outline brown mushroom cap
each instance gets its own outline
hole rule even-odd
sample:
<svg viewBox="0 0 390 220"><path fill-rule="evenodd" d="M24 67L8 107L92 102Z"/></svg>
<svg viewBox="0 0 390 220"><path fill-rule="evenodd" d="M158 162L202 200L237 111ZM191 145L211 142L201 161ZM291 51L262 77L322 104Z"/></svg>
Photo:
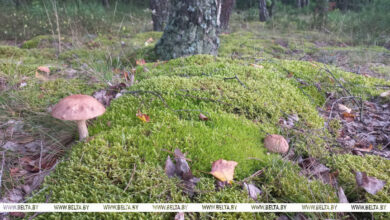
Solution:
<svg viewBox="0 0 390 220"><path fill-rule="evenodd" d="M283 154L288 152L289 148L288 142L287 142L283 136L274 134L273 135L269 135L265 138L264 143L265 147L270 151L276 153L281 153Z"/></svg>
<svg viewBox="0 0 390 220"><path fill-rule="evenodd" d="M91 96L86 95L76 94L77 95L72 95L64 98L57 103L53 108L51 114L54 117L63 120L70 120L74 121L81 120L87 120L102 115L105 111L105 107L101 103Z"/></svg>

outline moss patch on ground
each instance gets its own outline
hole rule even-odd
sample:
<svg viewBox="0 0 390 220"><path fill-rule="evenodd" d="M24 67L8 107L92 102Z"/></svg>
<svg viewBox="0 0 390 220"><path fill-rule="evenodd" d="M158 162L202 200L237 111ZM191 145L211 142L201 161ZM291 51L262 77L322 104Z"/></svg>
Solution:
<svg viewBox="0 0 390 220"><path fill-rule="evenodd" d="M380 167L376 167L378 158L347 155L330 156L328 144L321 138L331 135L324 129L324 120L318 115L317 107L323 105L329 92L343 93L343 86L354 95L366 99L384 92L375 85L390 85L382 80L346 72L334 67L315 62L296 61L304 54L317 55L325 51L327 55L337 49L329 47L319 48L311 36L275 36L268 33L259 33L258 23L248 25L254 31L241 31L221 36L221 45L218 57L200 55L163 62L148 63L136 68L136 85L129 88L130 92L113 101L107 112L90 126L91 141L76 144L45 182L46 189L31 198L30 202L44 202L46 193L51 192L51 202L253 202L237 182L263 168L265 173L251 181L264 191L259 202L337 202L337 196L333 188L318 181L311 181L299 174L299 167L275 154L267 154L263 144L263 139L267 133L277 133L289 138L294 151L299 155L316 157L333 169L340 171L339 182L346 192L350 201L384 202L390 199L388 186L375 197L357 190L349 168L353 168L389 182L389 174L385 172L390 165L382 159ZM147 32L123 38L100 35L76 48L63 51L57 59L55 49L40 48L41 37L25 42L27 49L0 45L0 77L7 80L7 85L14 88L1 97L0 104L15 106L22 103L21 111L26 117L26 108L43 113L47 124L51 122L45 109L67 95L78 93L90 94L103 86L99 83L89 82L83 77L64 79L60 77L47 81L41 81L34 76L37 67L43 65L59 68L64 64L76 68L87 69L111 82L113 68L128 70L135 65L135 60L144 59L149 62L157 61L152 50L162 32ZM166 177L163 166L168 153L177 147L187 153L193 173L201 179L194 197L185 196L177 178L170 179ZM233 185L220 191L215 190L214 179L209 173L212 162L221 158L238 161ZM48 213L37 217L42 219L77 218L143 218L160 219L173 218L173 214L141 213L134 214L80 213ZM275 214L219 213L190 213L190 218L263 219L275 218ZM279 119L295 113L300 119L294 131L279 127ZM135 115L138 110L149 115L152 121L144 124ZM313 218L337 218L332 214L306 214ZM209 117L210 121L199 121L199 112ZM148 45L144 44L150 37L155 40ZM379 47L373 53L385 53ZM20 87L20 82L27 82L26 86ZM132 175L132 181L125 191Z"/></svg>
<svg viewBox="0 0 390 220"><path fill-rule="evenodd" d="M266 153L262 142L267 133L283 133L278 124L279 118L284 116L283 112L288 114L297 113L302 123L298 125L310 129L320 129L323 125L323 119L317 114L316 105L324 102L323 98L313 104L308 96L319 97L325 93L311 87L300 89L295 79L287 76L285 68L293 71L296 77L304 77L308 80L315 76L326 82L327 77L318 75L318 67L306 62L288 61L261 63L265 68L256 68L244 62L209 56L194 56L174 60L164 63L147 64L145 68L138 68L136 74L140 83L130 88L129 93L113 101L106 114L99 118L89 130L93 138L85 143L77 144L52 175L46 178L44 192L35 196L31 202L43 202L45 192L52 191L51 202L252 202L237 183L221 191L216 191L213 177L205 172L210 172L212 162L219 159L234 160L238 162L235 174L236 181L241 180L258 170L264 169L264 174L252 180L263 192L260 202L337 202L337 197L333 188L318 181L311 181L300 175L298 166L282 159L279 155ZM183 193L176 178L168 179L165 174L163 168L168 151L173 151L176 147L187 153L194 175L200 177L201 181L196 188L196 195L191 198ZM335 70L336 76L362 86L356 93L369 92L376 94L380 92L368 88L375 80ZM300 142L302 148L326 158L326 144L319 139L309 144L303 135L294 140ZM121 214L122 217L146 217L155 219L172 217L172 214ZM214 213L209 215L220 218L251 218L253 214L241 213L234 214ZM97 217L113 217L117 214L96 213L88 215L72 214L80 218ZM135 116L138 110L149 115L152 120L148 123L144 123ZM71 214L43 214L41 218L67 216ZM200 112L208 116L210 121L201 121L197 118ZM263 218L272 217L267 214L256 214ZM125 192L129 179L133 175L135 175ZM204 214L193 214L197 217L204 217ZM335 217L330 214L322 217Z"/></svg>

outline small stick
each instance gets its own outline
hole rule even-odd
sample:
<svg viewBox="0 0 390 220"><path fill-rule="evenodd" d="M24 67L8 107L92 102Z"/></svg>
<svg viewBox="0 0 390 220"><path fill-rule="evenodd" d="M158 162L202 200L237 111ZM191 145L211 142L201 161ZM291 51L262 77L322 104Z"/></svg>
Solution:
<svg viewBox="0 0 390 220"><path fill-rule="evenodd" d="M127 190L130 185L131 182L134 176L136 169L136 164L134 163L133 171L131 176L124 190L124 192Z"/></svg>
<svg viewBox="0 0 390 220"><path fill-rule="evenodd" d="M248 88L247 87L237 76L236 74L234 77L223 78L225 79L223 80L236 79L244 88Z"/></svg>
<svg viewBox="0 0 390 220"><path fill-rule="evenodd" d="M354 97L352 98L354 102L357 106L359 106L358 102L353 98L355 98L350 92L350 91L345 88L342 84L335 76L328 68L323 68L326 72L330 74L332 77L339 85L350 97Z"/></svg>
<svg viewBox="0 0 390 220"><path fill-rule="evenodd" d="M262 170L259 170L252 174L251 176L247 177L237 183L239 183L241 185L251 179L262 174L264 171L264 169L260 169Z"/></svg>
<svg viewBox="0 0 390 220"><path fill-rule="evenodd" d="M1 192L1 187L3 171L5 162L5 153L3 150L2 155L2 162L0 176L0 194Z"/></svg>
<svg viewBox="0 0 390 220"><path fill-rule="evenodd" d="M42 168L42 156L43 146L43 142L41 138L40 151L39 166L39 173L41 173L41 168L42 170L41 166Z"/></svg>

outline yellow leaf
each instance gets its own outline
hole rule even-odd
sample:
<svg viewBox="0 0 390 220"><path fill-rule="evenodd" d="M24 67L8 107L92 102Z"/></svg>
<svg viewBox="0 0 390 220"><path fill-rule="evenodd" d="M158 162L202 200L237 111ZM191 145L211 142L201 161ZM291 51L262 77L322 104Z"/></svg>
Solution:
<svg viewBox="0 0 390 220"><path fill-rule="evenodd" d="M221 159L216 161L212 163L212 169L210 173L211 174L218 179L223 182L225 182L232 183L234 175L234 170L238 163L234 161L229 161Z"/></svg>
<svg viewBox="0 0 390 220"><path fill-rule="evenodd" d="M145 122L149 122L150 121L150 117L146 114L141 113L139 109L138 112L136 115L141 121Z"/></svg>

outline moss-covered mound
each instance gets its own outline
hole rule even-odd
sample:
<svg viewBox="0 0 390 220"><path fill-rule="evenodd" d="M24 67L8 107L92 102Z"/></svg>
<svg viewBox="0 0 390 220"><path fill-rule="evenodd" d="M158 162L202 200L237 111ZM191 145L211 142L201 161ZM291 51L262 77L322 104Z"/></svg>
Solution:
<svg viewBox="0 0 390 220"><path fill-rule="evenodd" d="M279 119L287 114L297 114L300 119L297 127L314 130L322 128L324 121L317 113L316 106L323 103L326 88L319 89L309 83L315 80L330 84L335 83L328 74L320 74L320 64L292 61L274 61L261 64L263 68L232 60L207 56L196 56L169 61L165 63L146 64L146 68L138 67L136 77L141 82L129 88L129 92L111 103L108 111L89 128L93 138L84 143L77 144L52 175L46 178L45 190L33 197L32 202L44 202L46 193L51 192L50 202L193 202L253 202L236 182L263 168L265 173L253 180L256 185L264 191L259 201L266 202L337 202L337 197L333 188L318 181L311 181L300 175L298 166L282 159L279 155L267 154L263 144L263 139L267 133L289 134L278 126ZM163 168L169 151L173 150L178 147L191 159L189 163L195 176L202 178L196 188L194 197L190 197L183 193L177 178L167 178ZM220 191L216 191L213 177L206 173L211 170L212 161L222 159L238 161L235 173L236 183ZM298 136L292 138L294 150L324 158L328 156L326 144L322 140ZM135 214L110 214L104 213L76 214L55 213L42 215L41 218L62 218L67 217L88 218L143 217L158 219L172 218L172 214L139 213ZM377 81L331 69L337 78L343 75L343 80L357 87L353 93L377 94L381 92L367 89ZM225 213L201 214L191 214L195 218L211 217L242 219L253 218L253 214L240 213L232 214ZM138 110L150 116L150 122L146 123L135 117ZM198 120L199 112L211 119L207 121ZM304 88L296 78L307 81L309 85ZM273 214L258 214L258 217L271 218ZM378 197L370 197L370 201L380 202ZM346 177L344 184L348 185L350 176ZM388 192L384 191L384 196L388 198Z"/></svg>

